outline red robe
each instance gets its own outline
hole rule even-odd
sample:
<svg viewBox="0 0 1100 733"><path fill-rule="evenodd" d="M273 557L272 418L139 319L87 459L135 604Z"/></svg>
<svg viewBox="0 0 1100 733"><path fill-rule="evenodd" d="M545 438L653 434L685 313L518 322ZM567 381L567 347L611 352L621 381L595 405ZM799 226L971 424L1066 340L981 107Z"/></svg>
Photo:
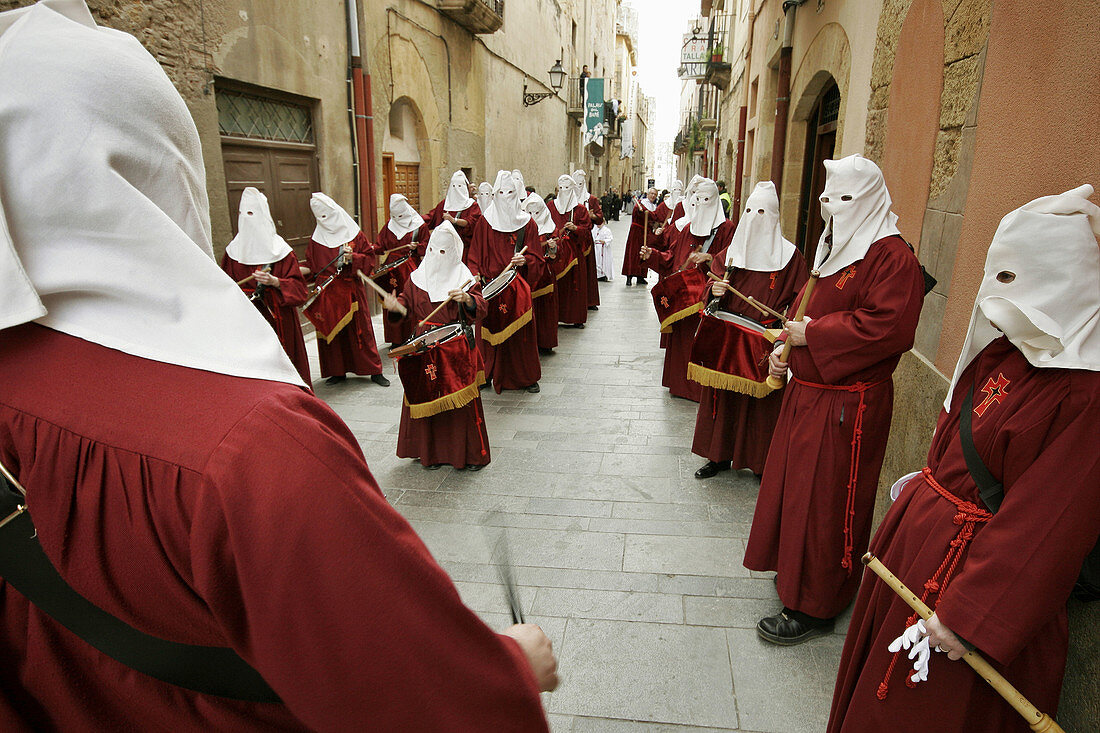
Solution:
<svg viewBox="0 0 1100 733"><path fill-rule="evenodd" d="M447 212L456 218L468 222L466 227L455 225L455 228L463 242L464 247L463 256L463 263L468 265L468 258L472 243L475 224L483 217L479 207L475 202L461 212ZM444 221L443 216L444 212L443 207L444 199L424 217L428 228L432 231Z"/></svg>
<svg viewBox="0 0 1100 733"><path fill-rule="evenodd" d="M397 258L402 257L411 252L414 256L410 266L415 269L415 263L422 259L430 233L427 223L415 232L409 232L399 240L386 224L380 230L375 245L375 249L379 254L399 246L413 243L414 235L416 235L416 249L393 252L384 258L380 257L376 266L380 266ZM406 320L394 322L387 318L383 318L384 337L386 342L392 345L396 345L406 342L412 335L412 324Z"/></svg>
<svg viewBox="0 0 1100 733"><path fill-rule="evenodd" d="M412 419L408 404L403 400L398 434L397 457L418 459L422 465L449 464L459 469L469 465L487 465L490 461L489 444L480 396L476 396L473 400L462 407L449 410L427 417ZM409 313L403 318L397 314L387 313L387 320L406 320L414 327L440 305L440 301L433 302L425 291L415 285L410 278L398 299ZM475 310L472 314L462 306L452 302L434 315L431 321L416 331L422 333L436 326L458 322L461 309L467 322L479 321L485 316L487 307L479 285L469 291L475 302ZM480 358L480 351L475 353Z"/></svg>
<svg viewBox="0 0 1100 733"><path fill-rule="evenodd" d="M590 224L586 244L587 252L585 265L587 269L587 290L588 296L587 305L591 307L600 305L599 287L597 276L596 257L594 249L594 240L592 233L594 228L603 224L605 220L601 205L597 197L590 194L586 205L590 215Z"/></svg>
<svg viewBox="0 0 1100 733"><path fill-rule="evenodd" d="M498 346L489 345L482 337L479 342L485 362L486 375L498 393L505 389L523 389L536 383L542 377L534 322L525 325ZM519 232L503 233L495 230L482 218L475 230L468 266L475 275L480 275L485 283L490 281L503 272L516 251L515 236ZM519 273L526 279L530 274L527 269L544 266L537 226L532 218L525 227L524 244L527 248L524 257L527 264L519 268Z"/></svg>
<svg viewBox="0 0 1100 733"><path fill-rule="evenodd" d="M588 269L583 249L592 245L591 224L588 210L583 204L579 204L568 214L559 213L553 200L547 204L559 236L559 257L576 258L578 262L557 283L560 322L573 325L587 323L588 292ZM578 228L572 232L565 230L564 225L571 221Z"/></svg>
<svg viewBox="0 0 1100 733"><path fill-rule="evenodd" d="M323 338L317 337L318 351L322 378L333 376L345 376L348 372L368 376L382 373L382 366L376 344L365 288L356 273L361 272L367 274L373 271L378 248L369 242L361 231L352 243L353 247L352 264L344 267L339 276L352 281L358 309L354 314L351 322L346 326L328 344ZM311 239L307 249L307 263L318 285L336 270L335 266L328 264L338 255L338 249L324 246ZM323 293L319 298L325 298L327 294Z"/></svg>
<svg viewBox="0 0 1100 733"><path fill-rule="evenodd" d="M534 317L537 344L539 349L554 349L558 344L558 317L559 309L557 280L555 274L551 268L551 259L545 259L538 275L531 284L532 289ZM540 236L540 241L544 242L553 236L549 234Z"/></svg>
<svg viewBox="0 0 1100 733"><path fill-rule="evenodd" d="M929 474L911 480L888 512L870 548L914 593L921 594L948 628L972 644L1033 704L1050 715L1056 714L1069 640L1065 603L1086 553L1094 546L1100 527L1100 454L1094 449L1100 416L1100 372L1033 367L1003 336L986 347L963 373L953 395L950 413L941 412L928 456ZM832 708L829 731L927 731L931 719L938 730L996 733L1031 730L1025 721L962 661L952 662L943 654L932 654L928 680L910 688L905 680L912 663L902 654L885 680L893 657L886 646L907 627L912 612L902 600L870 572L859 593L844 648ZM973 386L972 431L976 449L991 473L1005 483L1005 500L991 520L966 521L973 513L961 510L932 487L931 480L956 497L984 509L962 454L958 428L963 399ZM961 557L949 575L941 568L955 538L962 538ZM999 399L990 394L998 383L1001 387ZM932 578L936 589L925 589Z"/></svg>
<svg viewBox="0 0 1100 733"><path fill-rule="evenodd" d="M271 274L280 279L280 288L264 288L261 297L267 308L260 311L272 326L288 356L305 383L311 384L307 352L296 306L302 305L307 299L306 285L296 256L292 251L283 259L272 265ZM243 265L225 254L221 264L223 270L235 281L241 281L263 266ZM255 290L256 282L250 281L240 286L250 298Z"/></svg>
<svg viewBox="0 0 1100 733"><path fill-rule="evenodd" d="M39 541L59 572L87 599L145 633L184 643L232 648L261 674L285 704L239 702L174 687L123 666L68 632L0 580L0 728L7 732L141 730L182 731L329 731L346 730L547 731L534 677L518 645L494 633L464 606L452 583L405 520L392 509L368 469L355 437L329 407L303 389L270 381L240 378L146 360L28 323L4 330L0 340L0 458L26 487Z"/></svg>
<svg viewBox="0 0 1100 733"><path fill-rule="evenodd" d="M631 216L631 224L625 248L623 259L622 274L627 277L646 277L652 263L643 262L640 257L640 250L644 243L649 247L659 240L654 231L660 227L663 221L657 218L657 211L651 212L639 203L635 203ZM646 221L648 221L648 234L645 230Z"/></svg>
<svg viewBox="0 0 1100 733"><path fill-rule="evenodd" d="M692 452L714 462L732 461L732 469L748 468L758 475L763 471L769 445L782 403L782 391L776 391L762 398L723 389L701 386L701 395L692 448ZM773 273L736 269L731 278L731 285L740 292L781 313L785 311L808 278L806 264L801 254L796 251L784 268ZM733 294L728 293L719 301L722 309L745 316L772 328L781 327L774 318L761 313ZM711 271L721 278L726 274L720 259L712 261ZM710 287L704 293L704 303L711 300Z"/></svg>
<svg viewBox="0 0 1100 733"><path fill-rule="evenodd" d="M860 583L860 558L867 547L879 475L890 427L893 391L891 376L903 353L912 347L923 300L923 278L916 258L901 237L891 236L873 243L863 260L817 282L806 314L815 320L806 327L808 346L793 348L789 363L796 380L836 388L826 389L793 381L786 386L782 408L767 457L744 563L751 570L778 572L778 593L785 607L821 618L835 617L851 603Z"/></svg>
<svg viewBox="0 0 1100 733"><path fill-rule="evenodd" d="M697 402L701 401L702 389L700 384L687 378L687 367L699 320L698 314L694 313L672 323L670 333L662 334L662 344L665 348L662 385L668 388L672 395ZM676 241L666 252L654 251L645 264L665 277L673 273L681 267L695 248L701 249L709 237L693 235L688 226L682 232L678 232ZM719 226L707 253L720 262L724 259L724 251L732 239L736 226L733 222L725 221ZM710 271L710 263L705 263L695 266L704 273ZM704 298L709 293L709 289L704 292Z"/></svg>

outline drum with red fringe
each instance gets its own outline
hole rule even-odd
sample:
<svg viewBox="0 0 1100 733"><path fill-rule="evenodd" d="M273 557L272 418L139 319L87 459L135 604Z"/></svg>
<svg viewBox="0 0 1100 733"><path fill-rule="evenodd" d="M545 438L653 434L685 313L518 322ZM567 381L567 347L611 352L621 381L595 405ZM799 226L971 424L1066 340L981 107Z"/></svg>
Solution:
<svg viewBox="0 0 1100 733"><path fill-rule="evenodd" d="M397 361L397 368L404 390L404 401L412 418L424 418L449 410L463 407L478 396L480 384L484 382L484 372L479 370L478 352L473 345L472 329L461 324L449 324L431 329L401 345L390 350L389 355Z"/></svg>
<svg viewBox="0 0 1100 733"><path fill-rule="evenodd" d="M514 268L508 268L499 276L485 285L482 292L488 306L488 312L481 325L481 338L491 345L496 346L502 343L532 320L532 297L530 287Z"/></svg>
<svg viewBox="0 0 1100 733"><path fill-rule="evenodd" d="M708 283L707 277L696 266L673 273L663 279L652 288L651 293L662 333L669 333L674 323L703 309L702 297Z"/></svg>
<svg viewBox="0 0 1100 733"><path fill-rule="evenodd" d="M360 305L356 294L358 287L357 282L346 278L334 277L322 286L322 290L314 294L303 308L303 314L316 327L317 336L329 344L341 330L351 322Z"/></svg>
<svg viewBox="0 0 1100 733"><path fill-rule="evenodd" d="M371 273L370 278L377 284L388 292L400 294L412 272L416 269L416 263L411 253L402 255L403 256L379 266Z"/></svg>
<svg viewBox="0 0 1100 733"><path fill-rule="evenodd" d="M766 383L768 375L767 357L780 330L766 328L754 320L722 310L709 308L702 311L698 328L689 359L687 378L705 386L742 393L758 398L765 397L773 391Z"/></svg>

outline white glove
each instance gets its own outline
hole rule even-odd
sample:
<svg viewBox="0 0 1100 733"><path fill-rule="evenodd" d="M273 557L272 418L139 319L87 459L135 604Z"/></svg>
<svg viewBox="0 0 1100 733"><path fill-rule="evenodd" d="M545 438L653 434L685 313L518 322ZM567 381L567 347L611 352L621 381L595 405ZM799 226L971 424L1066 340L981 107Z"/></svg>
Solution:
<svg viewBox="0 0 1100 733"><path fill-rule="evenodd" d="M931 652L928 639L928 633L922 620L918 620L915 624L907 628L901 635L888 645L888 652L895 653L904 649L909 650L908 658L913 661L914 674L910 678L914 684L928 679L929 663Z"/></svg>

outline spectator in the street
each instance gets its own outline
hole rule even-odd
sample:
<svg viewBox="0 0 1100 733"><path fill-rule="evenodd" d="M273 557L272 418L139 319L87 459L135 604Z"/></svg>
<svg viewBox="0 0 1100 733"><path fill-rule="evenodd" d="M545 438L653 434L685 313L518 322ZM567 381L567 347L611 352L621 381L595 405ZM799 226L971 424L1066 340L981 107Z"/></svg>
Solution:
<svg viewBox="0 0 1100 733"><path fill-rule="evenodd" d="M65 608L42 609L14 588L52 582L6 577L0 600L0 642L6 663L0 674L0 728L7 731L54 730L286 731L366 729L401 731L548 731L537 693L556 685L550 641L534 626L517 626L496 635L463 604L455 587L405 520L388 505L350 429L307 389L266 322L213 260L201 142L188 108L154 58L130 35L98 27L83 2L39 4L0 15L0 383L0 461L24 487L34 526L24 513L2 529L39 546L63 580L54 580L116 619L117 629L91 643L58 621ZM59 181L80 195L59 195Z"/></svg>
<svg viewBox="0 0 1100 733"><path fill-rule="evenodd" d="M1100 452L1095 450L1100 408L1100 208L1088 200L1094 189L1087 185L1066 193L1037 199L1004 216L992 239L964 345L929 450L927 467L894 483L893 502L871 544L872 553L936 613L919 624L906 602L870 573L865 575L851 619L838 674L828 729L832 733L885 730L909 733L934 729L980 733L1029 730L1028 724L969 666L957 660L973 647L1038 709L1053 716L1057 711L1067 653L1066 602L1100 530Z"/></svg>
<svg viewBox="0 0 1100 733"><path fill-rule="evenodd" d="M586 63L582 68L579 78L580 98L583 103L585 101L586 87L587 79L591 76L588 65Z"/></svg>
<svg viewBox="0 0 1100 733"><path fill-rule="evenodd" d="M730 215L730 209L732 205L732 199L726 189L726 182L723 180L718 180L717 184L720 194L720 199L722 203L722 207L723 211L728 218Z"/></svg>
<svg viewBox="0 0 1100 733"><path fill-rule="evenodd" d="M525 186L525 191L528 195L532 194L536 194L536 189L532 186L529 185Z"/></svg>

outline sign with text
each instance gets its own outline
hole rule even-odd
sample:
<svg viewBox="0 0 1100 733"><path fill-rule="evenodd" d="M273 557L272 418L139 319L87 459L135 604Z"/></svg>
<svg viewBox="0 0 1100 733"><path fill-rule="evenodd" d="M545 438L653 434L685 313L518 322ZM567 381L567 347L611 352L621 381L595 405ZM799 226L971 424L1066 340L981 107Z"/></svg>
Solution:
<svg viewBox="0 0 1100 733"><path fill-rule="evenodd" d="M600 78L586 78L585 82L583 103L584 107L584 145L594 144L603 148L608 128L605 118L604 79Z"/></svg>
<svg viewBox="0 0 1100 733"><path fill-rule="evenodd" d="M683 36L683 43L681 53L681 62L679 73L680 79L693 78L701 78L705 77L707 63L710 56L710 48L709 41L706 35L698 35L686 32Z"/></svg>

